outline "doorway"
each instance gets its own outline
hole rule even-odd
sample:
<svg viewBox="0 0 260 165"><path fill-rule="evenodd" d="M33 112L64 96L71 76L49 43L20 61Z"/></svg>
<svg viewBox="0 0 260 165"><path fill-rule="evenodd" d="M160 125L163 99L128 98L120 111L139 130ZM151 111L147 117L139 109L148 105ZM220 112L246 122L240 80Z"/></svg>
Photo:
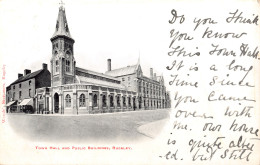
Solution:
<svg viewBox="0 0 260 165"><path fill-rule="evenodd" d="M54 111L55 113L59 113L59 96L56 92L54 95Z"/></svg>

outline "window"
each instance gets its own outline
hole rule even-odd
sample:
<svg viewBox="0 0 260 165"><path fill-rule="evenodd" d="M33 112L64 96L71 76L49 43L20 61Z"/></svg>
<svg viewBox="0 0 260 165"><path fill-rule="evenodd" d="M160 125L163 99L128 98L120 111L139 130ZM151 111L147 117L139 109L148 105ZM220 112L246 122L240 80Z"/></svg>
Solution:
<svg viewBox="0 0 260 165"><path fill-rule="evenodd" d="M131 99L132 98L128 97L128 106L132 107L131 106Z"/></svg>
<svg viewBox="0 0 260 165"><path fill-rule="evenodd" d="M93 97L93 107L97 107L97 96L96 93Z"/></svg>
<svg viewBox="0 0 260 165"><path fill-rule="evenodd" d="M123 97L123 105L125 108L126 104L126 99L127 98Z"/></svg>
<svg viewBox="0 0 260 165"><path fill-rule="evenodd" d="M29 82L29 87L31 84L31 79Z"/></svg>
<svg viewBox="0 0 260 165"><path fill-rule="evenodd" d="M21 99L22 93L22 91L19 91L19 99Z"/></svg>
<svg viewBox="0 0 260 165"><path fill-rule="evenodd" d="M21 88L22 84L21 86L21 82L19 85L19 88Z"/></svg>
<svg viewBox="0 0 260 165"><path fill-rule="evenodd" d="M102 107L106 107L106 95L103 95L102 98Z"/></svg>
<svg viewBox="0 0 260 165"><path fill-rule="evenodd" d="M70 72L70 61L68 60L66 60L65 65L66 67L65 68L66 72Z"/></svg>
<svg viewBox="0 0 260 165"><path fill-rule="evenodd" d="M71 107L71 98L69 94L67 94L65 98L66 105L64 106L68 107Z"/></svg>
<svg viewBox="0 0 260 165"><path fill-rule="evenodd" d="M83 95L82 93L79 98L79 107L85 107L86 106L85 101L86 103L85 97L84 93Z"/></svg>
<svg viewBox="0 0 260 165"><path fill-rule="evenodd" d="M56 72L60 71L59 70L59 62L60 61L56 60Z"/></svg>
<svg viewBox="0 0 260 165"><path fill-rule="evenodd" d="M15 89L15 85L13 85L13 89Z"/></svg>
<svg viewBox="0 0 260 165"><path fill-rule="evenodd" d="M31 97L31 89L29 89L29 97Z"/></svg>
<svg viewBox="0 0 260 165"><path fill-rule="evenodd" d="M13 92L13 101L15 98L15 92Z"/></svg>
<svg viewBox="0 0 260 165"><path fill-rule="evenodd" d="M121 97L117 96L117 106L120 107L120 98Z"/></svg>
<svg viewBox="0 0 260 165"><path fill-rule="evenodd" d="M113 96L110 96L110 107L113 107L114 105L113 100Z"/></svg>
<svg viewBox="0 0 260 165"><path fill-rule="evenodd" d="M125 78L122 78L122 81L125 81Z"/></svg>
<svg viewBox="0 0 260 165"><path fill-rule="evenodd" d="M138 89L140 93L141 91L141 82L138 83L139 89Z"/></svg>

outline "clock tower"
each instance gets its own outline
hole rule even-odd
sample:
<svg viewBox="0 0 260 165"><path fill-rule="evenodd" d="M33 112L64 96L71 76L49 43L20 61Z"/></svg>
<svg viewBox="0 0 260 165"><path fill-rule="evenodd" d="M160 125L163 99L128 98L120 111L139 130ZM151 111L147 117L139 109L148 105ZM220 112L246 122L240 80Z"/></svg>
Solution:
<svg viewBox="0 0 260 165"><path fill-rule="evenodd" d="M65 12L65 8L61 5L59 9L58 17L57 19L55 31L51 39L52 45L51 69L51 84L53 87L58 86L60 86L64 84L70 84L75 83L75 72L76 63L74 57L74 53L73 46L75 41L74 40L71 36L68 25Z"/></svg>

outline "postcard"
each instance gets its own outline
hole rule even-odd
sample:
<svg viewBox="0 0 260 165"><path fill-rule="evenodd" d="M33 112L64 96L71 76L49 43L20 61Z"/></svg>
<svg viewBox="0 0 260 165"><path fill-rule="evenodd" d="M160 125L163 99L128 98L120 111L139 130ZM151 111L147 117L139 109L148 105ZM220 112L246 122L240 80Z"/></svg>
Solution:
<svg viewBox="0 0 260 165"><path fill-rule="evenodd" d="M259 28L259 2L255 0L242 1L238 0L226 1L152 0L77 0L73 1L63 0L0 0L0 57L1 75L0 150L0 164L105 164L132 164L148 165L175 164L179 165L198 164L260 165L260 142L259 134L260 124L260 101Z"/></svg>

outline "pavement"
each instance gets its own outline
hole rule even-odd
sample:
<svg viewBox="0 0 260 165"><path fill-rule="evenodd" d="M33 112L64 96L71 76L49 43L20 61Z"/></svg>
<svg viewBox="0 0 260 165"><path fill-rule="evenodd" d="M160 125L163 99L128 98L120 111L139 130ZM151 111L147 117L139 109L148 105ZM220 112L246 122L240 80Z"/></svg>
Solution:
<svg viewBox="0 0 260 165"><path fill-rule="evenodd" d="M160 120L153 122L152 122L139 126L137 130L141 133L148 137L152 138L153 139L161 133L162 129L165 126L166 122L170 119L168 118Z"/></svg>
<svg viewBox="0 0 260 165"><path fill-rule="evenodd" d="M156 110L149 110L135 111L111 113L99 114L77 115L49 115L7 114L8 123L13 129L16 134L22 138L25 138L32 141L43 142L72 142L76 141L77 143L90 142L96 143L103 142L109 143L120 142L140 142L144 140L151 140L158 135L169 115L169 109L158 109Z"/></svg>

